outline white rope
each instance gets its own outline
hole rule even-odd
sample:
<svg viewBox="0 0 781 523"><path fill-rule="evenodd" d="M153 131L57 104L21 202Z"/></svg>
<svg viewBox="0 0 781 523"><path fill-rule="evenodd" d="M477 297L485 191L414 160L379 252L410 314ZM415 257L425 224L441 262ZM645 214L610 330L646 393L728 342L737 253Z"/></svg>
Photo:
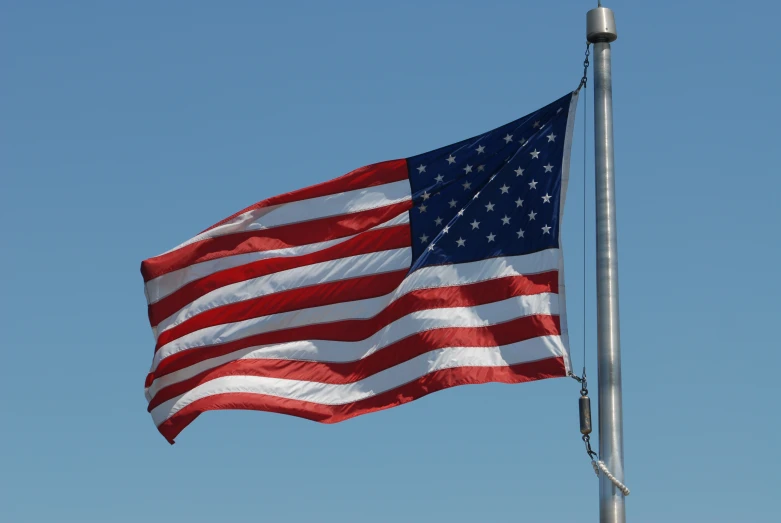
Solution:
<svg viewBox="0 0 781 523"><path fill-rule="evenodd" d="M598 476L600 469L610 481L622 492L624 496L628 496L630 494L630 490L611 473L606 466L603 461L599 460L599 461L592 460L591 463L594 470Z"/></svg>

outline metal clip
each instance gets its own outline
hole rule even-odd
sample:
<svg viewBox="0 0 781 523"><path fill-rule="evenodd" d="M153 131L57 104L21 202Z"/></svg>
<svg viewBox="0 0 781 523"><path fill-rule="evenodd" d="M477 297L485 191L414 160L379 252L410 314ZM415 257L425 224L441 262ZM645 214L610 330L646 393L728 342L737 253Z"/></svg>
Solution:
<svg viewBox="0 0 781 523"><path fill-rule="evenodd" d="M589 60L590 54L590 43L587 42L585 54L585 58L583 63L584 67L583 74L579 85L576 92L579 92L581 88L587 88L587 84L588 80L587 71L590 64Z"/></svg>

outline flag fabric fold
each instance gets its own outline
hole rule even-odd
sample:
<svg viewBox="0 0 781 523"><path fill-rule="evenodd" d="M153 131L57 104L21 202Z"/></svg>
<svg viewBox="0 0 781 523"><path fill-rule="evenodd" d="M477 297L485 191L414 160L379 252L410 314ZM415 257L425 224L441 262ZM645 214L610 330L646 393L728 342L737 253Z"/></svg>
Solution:
<svg viewBox="0 0 781 523"><path fill-rule="evenodd" d="M170 442L204 411L219 409L264 410L330 423L399 405L451 386L492 382L517 383L565 375L570 368L560 235L577 95L572 92L538 111L481 135L418 156L369 165L324 183L261 201L220 222L168 252L141 262L149 317L155 339L154 358L145 385L148 409L158 430Z"/></svg>

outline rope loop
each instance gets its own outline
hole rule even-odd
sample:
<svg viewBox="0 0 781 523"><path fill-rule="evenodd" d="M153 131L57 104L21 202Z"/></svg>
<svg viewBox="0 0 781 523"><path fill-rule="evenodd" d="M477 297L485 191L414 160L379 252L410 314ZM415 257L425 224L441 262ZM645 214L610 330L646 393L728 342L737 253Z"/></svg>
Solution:
<svg viewBox="0 0 781 523"><path fill-rule="evenodd" d="M592 466L597 474L599 474L597 470L598 469L622 492L624 496L628 496L630 493L630 489L615 477L608 469L604 462L600 460L592 460Z"/></svg>

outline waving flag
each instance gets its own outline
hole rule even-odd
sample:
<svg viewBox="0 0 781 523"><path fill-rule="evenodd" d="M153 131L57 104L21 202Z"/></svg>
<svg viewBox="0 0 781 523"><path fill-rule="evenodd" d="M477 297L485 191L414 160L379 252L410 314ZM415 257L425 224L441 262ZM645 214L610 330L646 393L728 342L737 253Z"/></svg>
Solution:
<svg viewBox="0 0 781 523"><path fill-rule="evenodd" d="M565 375L569 369L560 234L577 93L571 93L544 108L487 133L418 156L368 165L328 182L264 200L220 222L172 250L142 262L149 318L156 341L152 366L145 383L149 411L158 429L170 442L202 412L217 409L252 409L289 414L328 423L399 405L451 386L492 382L515 383Z"/></svg>

